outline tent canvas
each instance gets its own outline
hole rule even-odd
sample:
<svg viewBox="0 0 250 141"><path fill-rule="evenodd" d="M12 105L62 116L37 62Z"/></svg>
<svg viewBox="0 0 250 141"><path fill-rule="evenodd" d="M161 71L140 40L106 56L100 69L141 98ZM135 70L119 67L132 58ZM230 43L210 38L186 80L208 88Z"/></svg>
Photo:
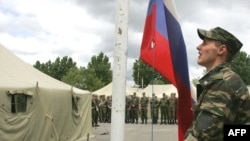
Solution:
<svg viewBox="0 0 250 141"><path fill-rule="evenodd" d="M99 96L102 95L108 96L112 95L112 87L113 83L112 82L103 87L91 93L94 94L95 94ZM137 89L131 88L126 87L126 95L130 95L134 93L132 92L138 92L140 91L136 88Z"/></svg>
<svg viewBox="0 0 250 141"><path fill-rule="evenodd" d="M23 140L24 141L35 141L39 140L46 141L76 141L85 139L89 136L93 136L91 130L91 103L92 99L91 92L78 89L55 79L41 72L23 61L13 54L0 44L0 118L0 140L2 141L6 140L17 141Z"/></svg>
<svg viewBox="0 0 250 141"><path fill-rule="evenodd" d="M141 93L144 92L146 93L146 96L151 97L152 97L152 93L154 93L157 97L158 98L162 98L162 94L165 93L169 98L171 94L172 93L176 93L176 97L178 97L178 92L176 88L173 84L164 84L160 85L149 85L145 88L141 90ZM196 93L196 88L192 82L190 82L190 88L192 97L195 102L197 98Z"/></svg>
<svg viewBox="0 0 250 141"><path fill-rule="evenodd" d="M163 93L164 93L168 96L170 96L171 93L176 93L176 96L178 96L178 92L175 86L171 84L165 84L161 85L149 85L141 91L146 93L146 96L151 97L152 97L152 93L156 94L154 95L157 96L159 98L161 98Z"/></svg>

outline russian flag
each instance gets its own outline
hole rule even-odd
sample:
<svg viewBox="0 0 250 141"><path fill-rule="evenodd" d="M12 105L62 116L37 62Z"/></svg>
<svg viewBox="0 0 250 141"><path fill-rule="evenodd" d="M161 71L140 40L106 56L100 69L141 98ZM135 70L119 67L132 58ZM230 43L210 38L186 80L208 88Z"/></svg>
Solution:
<svg viewBox="0 0 250 141"><path fill-rule="evenodd" d="M178 107L177 111L178 127L178 133L179 141L183 141L186 130L189 128L193 119L193 113L191 109L192 103L191 93L187 59L186 49L180 25L176 17L175 6L172 0L150 0L145 24L143 36L140 53L140 58L146 63L153 67L157 71L161 74L167 79L174 85L175 85L178 91Z"/></svg>

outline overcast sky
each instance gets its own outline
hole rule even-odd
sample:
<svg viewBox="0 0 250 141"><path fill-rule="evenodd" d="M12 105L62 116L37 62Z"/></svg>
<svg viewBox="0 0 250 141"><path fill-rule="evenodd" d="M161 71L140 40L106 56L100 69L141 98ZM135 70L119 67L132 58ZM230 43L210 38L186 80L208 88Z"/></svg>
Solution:
<svg viewBox="0 0 250 141"><path fill-rule="evenodd" d="M68 56L73 58L77 65L86 67L92 56L97 55L102 51L110 58L110 63L113 63L113 57L115 21L115 4L116 0L0 0L0 43L26 62L32 65L38 60L41 62L53 61L58 57ZM243 44L242 50L250 54L250 16L250 3L246 0L175 0L178 15L187 49L189 71L190 75L190 79L196 78L201 76L204 68L198 66L196 62L198 54L196 48L201 42L197 35L196 28L210 29L219 26L228 30L241 40ZM144 26L145 18L149 0L129 0L128 50L127 65L127 81L129 86L133 85L132 74L132 66L135 60L138 59Z"/></svg>

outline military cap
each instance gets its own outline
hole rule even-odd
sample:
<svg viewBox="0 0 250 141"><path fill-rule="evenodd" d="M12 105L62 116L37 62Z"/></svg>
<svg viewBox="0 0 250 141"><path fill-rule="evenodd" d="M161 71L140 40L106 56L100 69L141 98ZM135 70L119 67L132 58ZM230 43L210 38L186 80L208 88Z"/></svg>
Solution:
<svg viewBox="0 0 250 141"><path fill-rule="evenodd" d="M221 27L218 27L211 29L208 31L203 29L199 29L199 27L197 30L199 37L202 39L206 38L219 41L227 46L228 49L231 54L234 55L241 49L242 45L242 44L235 36L224 29L221 28Z"/></svg>

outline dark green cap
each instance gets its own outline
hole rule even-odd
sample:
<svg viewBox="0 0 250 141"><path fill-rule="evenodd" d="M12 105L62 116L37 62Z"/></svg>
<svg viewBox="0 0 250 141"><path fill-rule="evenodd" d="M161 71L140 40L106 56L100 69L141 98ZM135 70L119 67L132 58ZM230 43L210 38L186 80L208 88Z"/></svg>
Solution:
<svg viewBox="0 0 250 141"><path fill-rule="evenodd" d="M202 39L206 38L215 40L219 41L227 46L228 49L231 54L234 55L241 49L242 45L242 44L235 36L224 29L221 28L221 27L218 27L214 28L208 31L203 29L197 29L198 34L201 39Z"/></svg>

